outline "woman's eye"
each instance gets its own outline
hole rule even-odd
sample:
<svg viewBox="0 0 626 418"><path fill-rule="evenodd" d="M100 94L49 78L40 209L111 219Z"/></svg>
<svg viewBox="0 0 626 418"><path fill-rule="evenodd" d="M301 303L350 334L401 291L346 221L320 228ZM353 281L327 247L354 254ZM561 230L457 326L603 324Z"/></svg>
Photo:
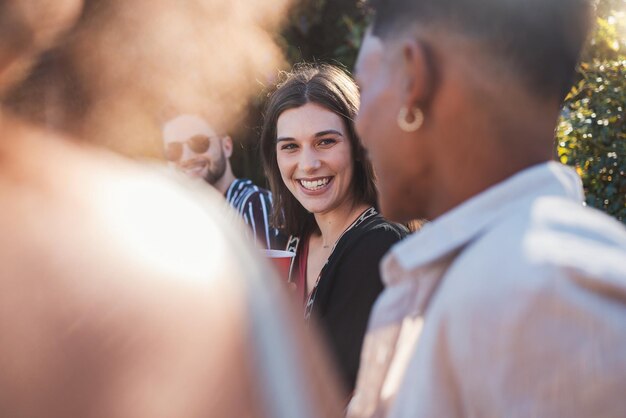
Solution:
<svg viewBox="0 0 626 418"><path fill-rule="evenodd" d="M283 144L280 146L280 150L293 150L297 148L296 144L290 143L286 143L288 144Z"/></svg>
<svg viewBox="0 0 626 418"><path fill-rule="evenodd" d="M333 138L324 138L319 141L319 145L324 146L328 146L336 143L337 141Z"/></svg>

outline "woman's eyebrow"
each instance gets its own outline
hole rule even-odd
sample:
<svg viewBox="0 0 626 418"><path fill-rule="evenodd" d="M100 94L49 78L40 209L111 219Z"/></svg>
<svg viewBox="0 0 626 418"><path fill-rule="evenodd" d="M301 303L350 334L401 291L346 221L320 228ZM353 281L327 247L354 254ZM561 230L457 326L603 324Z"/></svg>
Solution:
<svg viewBox="0 0 626 418"><path fill-rule="evenodd" d="M317 138L322 137L328 135L335 135L343 137L342 133L338 131L333 129L332 129L321 131L313 135ZM276 143L283 141L295 141L295 138L291 137L279 137L276 139Z"/></svg>
<svg viewBox="0 0 626 418"><path fill-rule="evenodd" d="M276 140L277 143L283 141L294 141L295 139L291 137L278 137Z"/></svg>
<svg viewBox="0 0 626 418"><path fill-rule="evenodd" d="M339 135L337 136L342 136L344 135L340 132L336 130L330 129L331 130L327 130L319 132L315 134L315 137L320 137L325 136L330 134Z"/></svg>

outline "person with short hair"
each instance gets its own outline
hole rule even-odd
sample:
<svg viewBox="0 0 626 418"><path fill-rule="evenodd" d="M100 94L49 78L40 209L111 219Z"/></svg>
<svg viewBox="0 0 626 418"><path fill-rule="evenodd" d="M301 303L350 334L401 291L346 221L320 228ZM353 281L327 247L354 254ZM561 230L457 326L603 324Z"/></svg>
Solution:
<svg viewBox="0 0 626 418"><path fill-rule="evenodd" d="M278 231L270 225L269 218L272 208L272 197L269 191L253 184L252 180L234 177L230 161L233 150L233 142L229 135L216 132L214 128L201 116L190 114L182 114L168 121L163 127L164 155L168 162L191 177L201 178L214 187L224 196L229 204L239 213L246 224L251 229L255 244L264 248L282 248L285 244L286 240Z"/></svg>
<svg viewBox="0 0 626 418"><path fill-rule="evenodd" d="M555 125L590 25L591 4L584 0L372 0L373 22L364 39L356 65L357 80L361 89L361 102L356 125L377 173L382 214L395 221L426 218L431 221L416 234L392 248L381 264L385 289L373 309L363 350L356 392L349 406L348 417L622 417L626 409L626 278L626 230L621 223L585 205L581 180L573 169L552 161Z"/></svg>
<svg viewBox="0 0 626 418"><path fill-rule="evenodd" d="M358 106L358 89L348 74L339 68L331 65L302 65L285 75L267 103L261 142L264 163L275 202L273 218L282 231L291 236L288 249L296 253L292 274L297 296L303 305L306 319L313 315L319 319L348 393L353 390L359 363L362 342L370 310L382 288L377 263L391 245L403 238L407 232L403 227L388 222L379 215L375 206L377 195L373 170L354 128L353 120Z"/></svg>

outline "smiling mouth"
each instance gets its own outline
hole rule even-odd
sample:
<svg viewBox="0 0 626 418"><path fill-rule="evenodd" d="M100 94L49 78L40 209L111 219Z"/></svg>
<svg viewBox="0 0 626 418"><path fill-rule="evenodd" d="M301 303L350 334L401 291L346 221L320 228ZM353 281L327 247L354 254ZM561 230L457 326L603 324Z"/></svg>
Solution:
<svg viewBox="0 0 626 418"><path fill-rule="evenodd" d="M320 190L327 186L331 180L333 178L331 177L327 177L323 178L314 180L298 180L298 181L303 188L310 191L315 191Z"/></svg>
<svg viewBox="0 0 626 418"><path fill-rule="evenodd" d="M203 161L196 161L187 163L181 165L182 170L188 170L192 171L202 169L207 165L207 163Z"/></svg>

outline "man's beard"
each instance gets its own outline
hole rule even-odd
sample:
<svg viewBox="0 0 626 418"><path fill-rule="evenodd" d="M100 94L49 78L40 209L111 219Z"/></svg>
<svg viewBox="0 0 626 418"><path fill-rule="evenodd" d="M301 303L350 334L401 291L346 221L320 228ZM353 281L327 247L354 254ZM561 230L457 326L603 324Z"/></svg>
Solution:
<svg viewBox="0 0 626 418"><path fill-rule="evenodd" d="M209 184L213 185L219 181L224 175L226 170L226 158L224 152L222 151L218 160L213 163L209 165L207 172L204 178Z"/></svg>

